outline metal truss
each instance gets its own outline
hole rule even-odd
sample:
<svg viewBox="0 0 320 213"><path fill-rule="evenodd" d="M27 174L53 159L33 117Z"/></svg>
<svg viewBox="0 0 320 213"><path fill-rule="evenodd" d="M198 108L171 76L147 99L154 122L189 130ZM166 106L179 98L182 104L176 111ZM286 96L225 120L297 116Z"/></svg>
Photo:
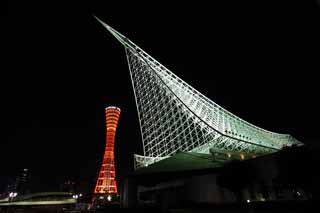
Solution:
<svg viewBox="0 0 320 213"><path fill-rule="evenodd" d="M149 165L174 154L179 151L206 153L215 152L220 153L224 153L228 156L238 154L241 156L256 156L271 153L280 149L284 146L290 146L294 144L301 145L301 143L290 135L277 133L265 130L254 125L234 115L209 99L193 88L157 61L128 39L112 28L98 19L101 24L122 43L125 48L139 117L143 146L143 156L139 155L135 155L135 167L137 168Z"/></svg>

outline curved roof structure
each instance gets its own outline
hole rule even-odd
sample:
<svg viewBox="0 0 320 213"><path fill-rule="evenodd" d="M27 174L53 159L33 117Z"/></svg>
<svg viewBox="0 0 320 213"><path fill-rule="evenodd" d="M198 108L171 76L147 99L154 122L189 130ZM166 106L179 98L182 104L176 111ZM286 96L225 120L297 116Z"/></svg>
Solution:
<svg viewBox="0 0 320 213"><path fill-rule="evenodd" d="M135 155L136 167L146 166L172 155L178 151L204 153L214 152L230 155L236 153L243 155L257 156L274 152L280 149L284 146L290 146L294 144L300 145L301 143L290 135L286 134L281 134L269 131L256 126L238 117L225 109L206 97L177 76L124 36L100 20L98 20L114 37L118 39L125 48L139 117L143 146L143 155Z"/></svg>

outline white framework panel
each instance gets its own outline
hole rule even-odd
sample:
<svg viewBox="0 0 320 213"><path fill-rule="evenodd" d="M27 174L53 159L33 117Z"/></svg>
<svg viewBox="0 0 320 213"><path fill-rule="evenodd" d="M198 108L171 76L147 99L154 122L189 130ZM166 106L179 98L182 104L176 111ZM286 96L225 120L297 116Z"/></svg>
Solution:
<svg viewBox="0 0 320 213"><path fill-rule="evenodd" d="M284 146L290 146L294 144L301 145L301 143L290 135L277 133L265 130L254 125L234 115L209 99L193 88L157 61L128 39L98 19L125 47L138 113L143 145L143 156L139 155L135 155L135 167L137 168L149 165L174 154L178 151L187 151L203 153L208 153L211 148L221 153L246 153L255 156L274 152L280 149Z"/></svg>

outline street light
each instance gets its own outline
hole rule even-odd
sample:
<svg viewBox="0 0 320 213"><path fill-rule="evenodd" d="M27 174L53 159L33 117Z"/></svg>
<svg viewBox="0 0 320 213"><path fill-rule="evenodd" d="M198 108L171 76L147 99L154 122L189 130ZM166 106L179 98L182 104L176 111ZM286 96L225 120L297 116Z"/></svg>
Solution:
<svg viewBox="0 0 320 213"><path fill-rule="evenodd" d="M19 194L16 192L10 192L9 195L9 202L15 197Z"/></svg>
<svg viewBox="0 0 320 213"><path fill-rule="evenodd" d="M9 212L10 204L10 202L19 194L16 192L10 192L9 195L8 201L8 205L7 212Z"/></svg>

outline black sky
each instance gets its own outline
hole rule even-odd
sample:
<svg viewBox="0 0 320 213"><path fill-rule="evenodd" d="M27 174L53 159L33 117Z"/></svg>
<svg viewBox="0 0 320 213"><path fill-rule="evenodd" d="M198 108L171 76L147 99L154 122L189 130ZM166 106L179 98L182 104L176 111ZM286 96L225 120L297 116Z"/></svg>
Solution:
<svg viewBox="0 0 320 213"><path fill-rule="evenodd" d="M104 106L115 105L122 109L117 135L116 158L118 173L122 174L132 168L133 153L141 153L141 140L133 94L124 49L91 15L94 14L126 36L168 68L198 90L214 101L228 110L254 124L272 131L291 134L306 144L316 145L318 141L318 126L316 122L319 118L319 85L319 7L316 1L290 1L286 3L249 1L245 3L237 1L222 1L218 3L183 2L176 4L166 2L129 4L125 1L116 4L109 1L71 2L44 1L31 3L27 1L16 2L12 1L9 6L8 15L2 16L1 43L1 127L3 131L0 136L1 190L7 177L14 176L19 168L28 167L41 187L53 188L65 178L71 178L92 183L98 171L104 148Z"/></svg>

